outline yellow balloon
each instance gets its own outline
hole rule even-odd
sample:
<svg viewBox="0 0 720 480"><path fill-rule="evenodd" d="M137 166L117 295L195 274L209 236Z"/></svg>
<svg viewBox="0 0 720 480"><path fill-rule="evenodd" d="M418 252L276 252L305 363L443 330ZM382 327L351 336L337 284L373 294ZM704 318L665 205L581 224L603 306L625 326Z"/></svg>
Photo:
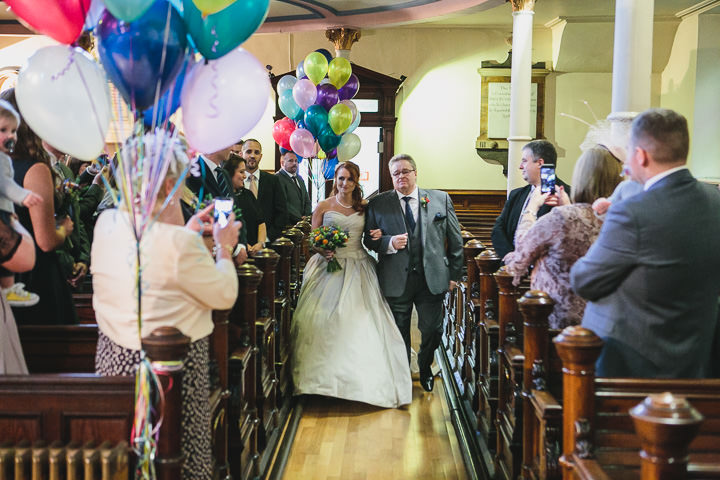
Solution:
<svg viewBox="0 0 720 480"><path fill-rule="evenodd" d="M317 154L317 158L320 159L325 159L326 157L326 153L321 149L320 149Z"/></svg>
<svg viewBox="0 0 720 480"><path fill-rule="evenodd" d="M203 15L207 15L216 13L232 4L236 0L193 0L193 2Z"/></svg>
<svg viewBox="0 0 720 480"><path fill-rule="evenodd" d="M322 53L317 52L313 52L308 54L303 63L303 68L306 75L311 80L313 84L318 85L328 72L328 62L326 58Z"/></svg>
<svg viewBox="0 0 720 480"><path fill-rule="evenodd" d="M347 105L339 103L333 106L328 113L328 123L336 135L340 135L351 125L353 117L351 109Z"/></svg>
<svg viewBox="0 0 720 480"><path fill-rule="evenodd" d="M348 59L341 57L336 57L329 63L328 76L331 83L338 89L340 89L347 82L351 75L352 71L351 65Z"/></svg>

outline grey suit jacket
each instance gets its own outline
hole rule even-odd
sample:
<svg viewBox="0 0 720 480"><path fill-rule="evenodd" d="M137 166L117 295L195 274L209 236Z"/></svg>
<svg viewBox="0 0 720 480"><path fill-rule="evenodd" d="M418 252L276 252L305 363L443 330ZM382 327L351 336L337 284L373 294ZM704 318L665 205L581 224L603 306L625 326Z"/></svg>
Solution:
<svg viewBox="0 0 720 480"><path fill-rule="evenodd" d="M428 287L431 293L439 294L447 290L450 280L458 280L461 276L463 264L463 245L459 225L450 196L443 191L419 189L419 198L426 196L430 199L428 204L419 206L419 220L421 224L421 238L423 246L423 266ZM381 194L372 199L367 207L364 242L367 247L379 253L377 272L381 289L386 297L400 296L404 292L407 280L410 259L408 249L403 249L393 254L386 254L392 236L407 232L404 220L403 208L396 192L392 190ZM369 235L369 230L382 229L382 237L378 240L372 240Z"/></svg>
<svg viewBox="0 0 720 480"><path fill-rule="evenodd" d="M708 375L713 337L717 324L717 301L720 288L720 195L717 188L699 182L686 170L680 170L662 179L648 190L611 206L597 241L571 269L571 285L577 293L588 300L582 324L603 338L612 338L656 366L652 372L640 368L630 372L605 372L609 376L700 378Z"/></svg>
<svg viewBox="0 0 720 480"><path fill-rule="evenodd" d="M298 188L288 173L284 169L280 169L275 173L284 192L287 200L287 206L288 220L289 224L293 225L299 221L301 217L311 215L311 208L310 199L303 179L298 176L300 188Z"/></svg>

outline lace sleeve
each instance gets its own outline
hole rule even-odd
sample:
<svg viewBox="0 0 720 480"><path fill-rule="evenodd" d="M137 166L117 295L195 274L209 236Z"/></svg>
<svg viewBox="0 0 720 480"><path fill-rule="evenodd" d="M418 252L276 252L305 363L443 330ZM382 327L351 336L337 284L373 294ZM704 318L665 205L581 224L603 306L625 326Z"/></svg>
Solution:
<svg viewBox="0 0 720 480"><path fill-rule="evenodd" d="M506 266L507 270L515 276L514 284L518 284L521 279L525 274L529 266L535 263L537 259L546 254L553 242L559 240L563 221L562 216L556 207L555 208L532 224L528 229L523 237L516 242L516 249L511 257L506 259Z"/></svg>
<svg viewBox="0 0 720 480"><path fill-rule="evenodd" d="M3 263L11 259L17 250L22 240L22 236L13 228L3 221L0 221L0 263Z"/></svg>
<svg viewBox="0 0 720 480"><path fill-rule="evenodd" d="M526 210L521 214L518 224L515 235L514 241L516 246L522 243L524 238L532 227L537 221L537 213L531 213Z"/></svg>

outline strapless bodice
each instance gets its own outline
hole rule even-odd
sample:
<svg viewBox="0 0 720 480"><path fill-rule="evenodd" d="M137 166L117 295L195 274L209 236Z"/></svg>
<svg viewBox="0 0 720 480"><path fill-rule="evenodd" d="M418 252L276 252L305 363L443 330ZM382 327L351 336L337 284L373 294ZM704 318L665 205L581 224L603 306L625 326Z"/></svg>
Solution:
<svg viewBox="0 0 720 480"><path fill-rule="evenodd" d="M365 220L364 213L355 213L350 215L346 215L340 212L330 210L325 212L323 216L323 226L334 226L348 233L349 239L344 248L338 248L335 255L339 258L358 258L367 255L362 244L362 237Z"/></svg>

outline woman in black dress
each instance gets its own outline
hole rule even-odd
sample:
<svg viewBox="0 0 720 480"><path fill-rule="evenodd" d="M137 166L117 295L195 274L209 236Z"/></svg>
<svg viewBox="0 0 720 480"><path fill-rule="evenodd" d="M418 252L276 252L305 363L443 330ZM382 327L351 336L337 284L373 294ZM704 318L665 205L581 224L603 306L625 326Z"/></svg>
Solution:
<svg viewBox="0 0 720 480"><path fill-rule="evenodd" d="M41 139L31 130L25 122L21 121L17 133L17 144L11 156L13 163L15 182L43 197L43 203L29 208L16 206L16 212L21 224L31 234L36 245L36 266L30 271L16 276L16 281L24 283L28 291L37 293L40 298L38 304L30 307L13 308L14 315L18 324L70 324L77 323L77 316L70 287L62 273L56 251L73 232L74 224L67 215L59 215L55 219L55 211L59 198L57 194L58 178L50 164L50 157L43 147ZM0 94L0 98L9 102L17 109L14 89L10 88Z"/></svg>
<svg viewBox="0 0 720 480"><path fill-rule="evenodd" d="M266 239L266 231L265 220L257 200L253 194L248 190L244 186L246 167L246 162L242 157L232 152L223 167L228 172L234 190L235 206L241 210L243 227L247 231L248 252L256 252L262 249Z"/></svg>

